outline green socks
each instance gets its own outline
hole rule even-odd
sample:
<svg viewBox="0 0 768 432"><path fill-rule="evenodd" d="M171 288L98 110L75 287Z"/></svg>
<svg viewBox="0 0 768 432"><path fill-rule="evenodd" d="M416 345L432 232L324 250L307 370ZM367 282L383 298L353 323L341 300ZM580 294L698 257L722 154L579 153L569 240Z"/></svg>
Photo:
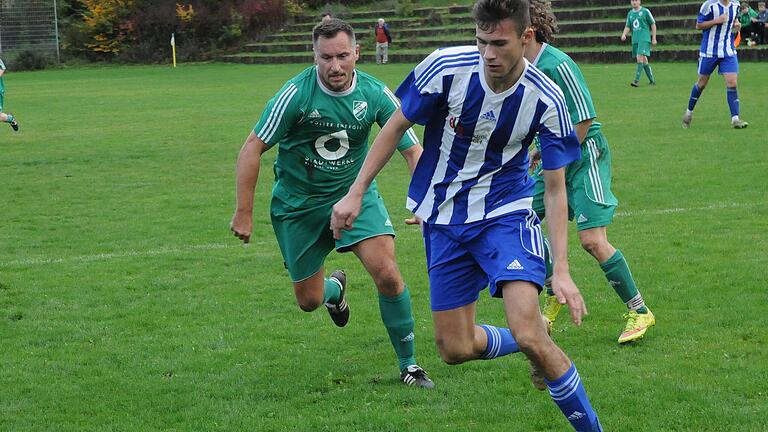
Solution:
<svg viewBox="0 0 768 432"><path fill-rule="evenodd" d="M651 68L649 64L645 64L644 63L643 68L648 78L651 83L655 83L655 79L653 76L653 74Z"/></svg>
<svg viewBox="0 0 768 432"><path fill-rule="evenodd" d="M337 283L325 277L324 281L324 285L323 302L326 303L334 304L338 303L341 291L341 286Z"/></svg>
<svg viewBox="0 0 768 432"><path fill-rule="evenodd" d="M391 342L398 358L399 366L401 371L405 370L408 366L416 364L414 355L415 351L414 334L414 322L409 291L407 285L399 296L391 297L386 297L379 293L379 304L382 320L386 328Z"/></svg>
<svg viewBox="0 0 768 432"><path fill-rule="evenodd" d="M641 74L642 73L644 68L644 64L642 63L637 63L636 66L636 71L634 81L639 81Z"/></svg>
<svg viewBox="0 0 768 432"><path fill-rule="evenodd" d="M627 306L630 310L634 310L640 313L647 313L648 311L645 305L642 297L637 288L626 261L620 250L616 250L616 254L600 265L609 283L613 288L621 299Z"/></svg>
<svg viewBox="0 0 768 432"><path fill-rule="evenodd" d="M14 116L11 114L5 114L7 115L7 119L6 122L10 124L11 122L12 124L14 120Z"/></svg>

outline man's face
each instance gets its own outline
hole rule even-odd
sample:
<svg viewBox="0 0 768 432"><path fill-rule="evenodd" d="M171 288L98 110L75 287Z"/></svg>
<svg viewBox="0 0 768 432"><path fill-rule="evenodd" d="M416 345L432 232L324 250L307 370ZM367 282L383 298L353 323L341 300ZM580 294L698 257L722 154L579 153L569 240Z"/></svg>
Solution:
<svg viewBox="0 0 768 432"><path fill-rule="evenodd" d="M640 8L641 2L641 0L631 0L631 4L632 8L636 9Z"/></svg>
<svg viewBox="0 0 768 432"><path fill-rule="evenodd" d="M504 81L507 77L511 78L514 68L522 61L525 47L532 39L533 33L529 27L520 36L515 22L511 19L505 19L497 24L492 30L483 30L477 27L476 34L477 45L483 60L486 76L494 81Z"/></svg>
<svg viewBox="0 0 768 432"><path fill-rule="evenodd" d="M765 4L761 3L759 4L758 5L758 10L761 12L765 11L766 7L765 9Z"/></svg>
<svg viewBox="0 0 768 432"><path fill-rule="evenodd" d="M338 92L344 91L350 88L353 78L353 73L356 62L359 56L359 46L353 45L350 37L345 32L339 32L335 37L329 38L319 37L316 42L314 47L315 55L315 59L322 82L329 89Z"/></svg>

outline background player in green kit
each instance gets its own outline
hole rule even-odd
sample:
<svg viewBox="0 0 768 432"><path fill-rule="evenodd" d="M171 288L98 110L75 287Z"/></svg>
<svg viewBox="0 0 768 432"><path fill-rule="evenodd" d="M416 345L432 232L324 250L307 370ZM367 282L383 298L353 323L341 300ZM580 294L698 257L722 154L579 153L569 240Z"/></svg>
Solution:
<svg viewBox="0 0 768 432"><path fill-rule="evenodd" d="M421 367L417 366L414 355L414 323L409 292L397 267L394 252L394 232L386 209L375 185L371 185L365 196L364 206L360 221L338 241L334 241L329 224L333 204L345 195L358 173L367 152L369 134L373 122L383 126L399 105L398 100L384 84L372 77L354 69L359 53L352 28L340 19L330 18L317 25L313 31L313 43L316 63L288 81L268 103L259 121L241 149L237 165L237 208L231 222L231 231L247 244L251 235L253 199L262 153L278 144L279 150L275 164L275 182L272 193L271 210L272 224L288 271L293 281L295 297L300 308L308 313L325 304L335 324L341 328L347 324L350 309L345 300L346 274L338 269L325 279L323 265L326 256L335 248L339 252L353 251L372 277L378 290L381 316L398 358L401 380L408 385L430 388L435 386ZM414 132L410 129L398 147L413 172L422 150Z"/></svg>
<svg viewBox="0 0 768 432"><path fill-rule="evenodd" d="M655 85L655 80L650 66L648 61L651 51L651 45L657 45L656 32L656 23L651 13L647 8L641 7L641 0L631 0L632 9L628 13L625 27L621 36L621 40L625 41L630 29L632 32L632 55L637 61L635 76L630 86L638 87L641 74L644 69L651 85Z"/></svg>
<svg viewBox="0 0 768 432"><path fill-rule="evenodd" d="M17 132L19 128L18 123L13 115L14 114L6 113L8 114L2 112L3 108L5 90L3 77L6 71L6 67L1 58L0 60L0 121L9 123L13 130Z"/></svg>
<svg viewBox="0 0 768 432"><path fill-rule="evenodd" d="M582 247L596 259L610 284L628 308L625 326L618 340L619 344L642 338L647 329L655 324L655 317L646 306L632 276L623 254L608 241L606 228L612 221L618 201L611 191L611 156L607 141L601 131L601 124L595 121L596 115L591 96L579 67L568 55L548 44L557 30L556 21L549 5L536 0L531 3L531 19L536 41L527 45L525 57L556 83L563 91L571 119L581 146L582 158L568 166L566 172L566 182L570 219L576 218L579 239ZM544 191L544 181L540 167L536 167L534 178L536 182L533 207L541 219L545 218L543 201ZM553 294L549 285L545 297L544 316L553 323L562 306ZM531 157L532 164L536 164L540 159L539 149L533 149Z"/></svg>

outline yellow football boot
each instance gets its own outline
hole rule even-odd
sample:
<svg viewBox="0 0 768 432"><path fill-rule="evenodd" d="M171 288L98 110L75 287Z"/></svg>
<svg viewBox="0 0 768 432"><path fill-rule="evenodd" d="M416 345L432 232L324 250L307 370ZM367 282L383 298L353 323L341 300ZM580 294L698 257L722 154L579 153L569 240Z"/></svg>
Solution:
<svg viewBox="0 0 768 432"><path fill-rule="evenodd" d="M557 298L553 295L548 295L545 291L544 295L545 297L543 310L542 311L542 315L548 320L550 326L554 323L563 305L558 302Z"/></svg>
<svg viewBox="0 0 768 432"><path fill-rule="evenodd" d="M644 314L639 313L635 311L630 311L623 315L627 321L623 331L618 340L619 344L630 342L642 338L649 327L655 325L655 318L652 312L648 308L648 312Z"/></svg>

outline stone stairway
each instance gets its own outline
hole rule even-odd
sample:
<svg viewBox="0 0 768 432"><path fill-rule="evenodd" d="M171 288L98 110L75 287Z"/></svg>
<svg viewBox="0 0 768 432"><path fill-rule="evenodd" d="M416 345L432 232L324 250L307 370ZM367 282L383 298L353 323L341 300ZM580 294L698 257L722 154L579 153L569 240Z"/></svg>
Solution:
<svg viewBox="0 0 768 432"><path fill-rule="evenodd" d="M384 17L390 26L393 38L389 53L389 61L395 63L417 63L437 47L474 44L474 24L470 14L470 5L415 9L412 18L397 17L394 10L382 10L353 12L343 18L355 28L357 40L361 47L361 62L375 62L374 52L373 29L376 18ZM629 7L627 0L551 0L560 28L555 44L568 53L578 62L611 63L631 61L631 43L619 41ZM695 29L695 19L701 1L678 0L661 3L643 3L656 18L658 31L658 45L653 48L652 61L696 61L701 33ZM288 63L312 63L311 31L317 21L316 16L300 16L276 34L270 35L260 41L247 44L241 53L219 57L221 61L265 64ZM768 61L768 49L742 45L739 49L739 60L744 61Z"/></svg>

